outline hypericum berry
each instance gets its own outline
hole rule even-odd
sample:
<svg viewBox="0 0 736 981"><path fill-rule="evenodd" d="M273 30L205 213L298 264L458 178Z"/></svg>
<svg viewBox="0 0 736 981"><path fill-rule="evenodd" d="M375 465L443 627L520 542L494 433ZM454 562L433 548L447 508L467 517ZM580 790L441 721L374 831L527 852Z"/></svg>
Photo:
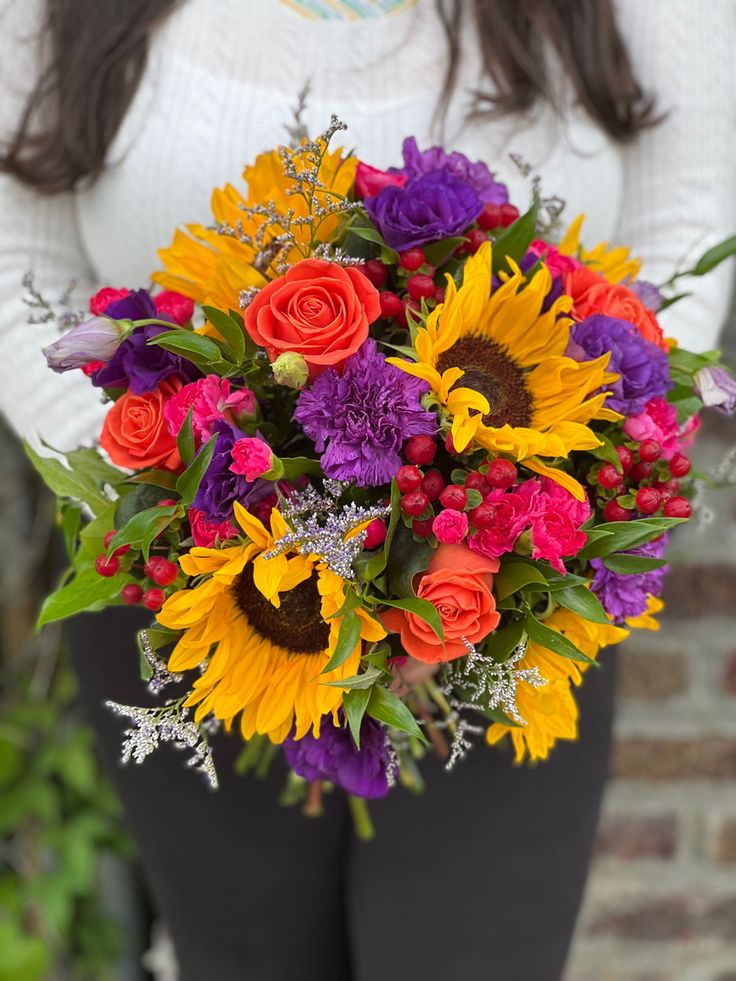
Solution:
<svg viewBox="0 0 736 981"><path fill-rule="evenodd" d="M396 474L396 480L399 491L403 494L409 493L419 488L423 478L423 474L416 466L410 465L400 467Z"/></svg>
<svg viewBox="0 0 736 981"><path fill-rule="evenodd" d="M611 522L616 521L622 521L629 520L632 515L632 510L622 507L616 498L607 502L603 510L604 515L607 521Z"/></svg>
<svg viewBox="0 0 736 981"><path fill-rule="evenodd" d="M379 300L381 311L381 316L385 319L393 319L402 314L403 310L401 299L394 293L390 291L384 291L379 294Z"/></svg>
<svg viewBox="0 0 736 981"><path fill-rule="evenodd" d="M484 475L476 471L468 473L465 483L465 488L476 490L480 492L482 496L485 496L491 489Z"/></svg>
<svg viewBox="0 0 736 981"><path fill-rule="evenodd" d="M692 513L692 507L689 501L685 497L678 496L671 498L665 502L663 511L666 517L677 518L689 518Z"/></svg>
<svg viewBox="0 0 736 981"><path fill-rule="evenodd" d="M511 461L499 458L491 462L488 467L485 477L486 481L491 487L501 489L507 489L515 484L518 474L517 468Z"/></svg>
<svg viewBox="0 0 736 981"><path fill-rule="evenodd" d="M627 447L623 445L617 445L615 449L622 466L624 474L628 473L634 461L634 456L631 450Z"/></svg>
<svg viewBox="0 0 736 981"><path fill-rule="evenodd" d="M407 297L401 298L401 309L400 313L396 315L395 320L400 327L407 328L409 323L408 318L409 311L415 315L419 314L421 310L420 304L416 301Z"/></svg>
<svg viewBox="0 0 736 981"><path fill-rule="evenodd" d="M678 452L672 458L669 462L669 467L670 471L674 477L684 477L690 470L692 465L690 459L683 454Z"/></svg>
<svg viewBox="0 0 736 981"><path fill-rule="evenodd" d="M432 437L425 435L416 435L409 438L404 447L404 454L409 463L419 466L431 465L434 460L437 450L437 445Z"/></svg>
<svg viewBox="0 0 736 981"><path fill-rule="evenodd" d="M487 231L502 226L502 215L501 208L497 205L489 203L485 205L477 220L478 227Z"/></svg>
<svg viewBox="0 0 736 981"><path fill-rule="evenodd" d="M142 593L141 602L144 607L155 612L161 609L166 599L166 595L162 589L158 588L150 588Z"/></svg>
<svg viewBox="0 0 736 981"><path fill-rule="evenodd" d="M385 285L388 279L389 271L385 264L376 259L369 259L362 265L362 272L378 290Z"/></svg>
<svg viewBox="0 0 736 981"><path fill-rule="evenodd" d="M95 570L99 575L107 578L115 575L119 569L119 559L115 556L108 557L104 554L100 554L95 561Z"/></svg>
<svg viewBox="0 0 736 981"><path fill-rule="evenodd" d="M428 537L433 533L433 518L429 518L422 520L414 520L412 524L412 529L417 536Z"/></svg>
<svg viewBox="0 0 736 981"><path fill-rule="evenodd" d="M638 451L639 459L644 462L654 462L660 458L661 452L661 445L657 440L651 439L645 439L639 444Z"/></svg>
<svg viewBox="0 0 736 981"><path fill-rule="evenodd" d="M658 490L665 500L679 495L680 487L680 481L674 478L663 482L657 482L652 485Z"/></svg>
<svg viewBox="0 0 736 981"><path fill-rule="evenodd" d="M126 605L137 605L141 600L143 595L143 591L139 585L132 583L128 583L121 590L120 596Z"/></svg>
<svg viewBox="0 0 736 981"><path fill-rule="evenodd" d="M434 298L437 303L444 303L446 295L446 288L443 286L436 286L434 294Z"/></svg>
<svg viewBox="0 0 736 981"><path fill-rule="evenodd" d="M403 512L410 517L417 517L423 514L429 506L430 501L426 493L420 490L416 490L406 494L400 499L400 505Z"/></svg>
<svg viewBox="0 0 736 981"><path fill-rule="evenodd" d="M161 499L157 502L157 506L164 507L177 505L177 501L172 498L165 498Z"/></svg>
<svg viewBox="0 0 736 981"><path fill-rule="evenodd" d="M144 566L144 574L159 586L168 586L175 580L178 574L178 568L175 563L165 558L158 556L152 556Z"/></svg>
<svg viewBox="0 0 736 981"><path fill-rule="evenodd" d="M606 463L600 469L597 476L599 485L605 489L612 489L620 486L623 482L623 476L619 472L614 465L610 463Z"/></svg>
<svg viewBox="0 0 736 981"><path fill-rule="evenodd" d="M434 297L435 288L435 284L431 276L416 273L407 280L406 287L409 294L412 299L418 301L422 299L429 299Z"/></svg>
<svg viewBox="0 0 736 981"><path fill-rule="evenodd" d="M501 224L506 228L518 219L520 212L515 206L509 203L505 203L500 206L501 218Z"/></svg>
<svg viewBox="0 0 736 981"><path fill-rule="evenodd" d="M366 536L364 540L364 548L368 549L372 549L377 547L385 541L387 533L386 522L380 518L375 518L368 526L366 530Z"/></svg>
<svg viewBox="0 0 736 981"><path fill-rule="evenodd" d="M441 493L439 499L440 504L445 508L458 511L463 511L466 506L468 498L467 492L464 487L457 485L449 485Z"/></svg>
<svg viewBox="0 0 736 981"><path fill-rule="evenodd" d="M470 511L469 515L472 522L477 528L486 528L492 526L496 519L494 505L487 502L483 502L477 507Z"/></svg>
<svg viewBox="0 0 736 981"><path fill-rule="evenodd" d="M475 254L483 244L488 241L488 237L485 231L480 228L476 228L468 231L466 234L467 241L461 246L459 250L467 254Z"/></svg>
<svg viewBox="0 0 736 981"><path fill-rule="evenodd" d="M105 534L104 542L104 546L106 550L108 549L117 532L114 528ZM128 545L123 545L114 550L113 556L118 557L128 553L130 546Z"/></svg>
<svg viewBox="0 0 736 981"><path fill-rule="evenodd" d="M415 271L421 267L425 262L425 255L422 249L418 248L411 248L401 253L399 259L399 265L403 268L410 271Z"/></svg>
<svg viewBox="0 0 736 981"><path fill-rule="evenodd" d="M445 438L445 449L449 454L454 455L457 453L452 437L452 433L448 432Z"/></svg>
<svg viewBox="0 0 736 981"><path fill-rule="evenodd" d="M651 476L653 469L653 464L649 462L637 462L630 468L629 476L634 483L639 483Z"/></svg>
<svg viewBox="0 0 736 981"><path fill-rule="evenodd" d="M445 487L446 483L439 470L430 470L424 476L421 486L422 491L427 495L429 501L437 501Z"/></svg>
<svg viewBox="0 0 736 981"><path fill-rule="evenodd" d="M662 500L660 493L653 487L641 487L636 494L636 506L639 511L645 514L653 514L657 512L661 506Z"/></svg>

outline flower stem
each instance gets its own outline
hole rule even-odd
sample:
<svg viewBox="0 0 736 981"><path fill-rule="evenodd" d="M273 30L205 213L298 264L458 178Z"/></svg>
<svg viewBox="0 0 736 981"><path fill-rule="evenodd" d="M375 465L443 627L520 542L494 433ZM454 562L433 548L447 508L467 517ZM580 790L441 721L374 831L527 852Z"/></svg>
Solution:
<svg viewBox="0 0 736 981"><path fill-rule="evenodd" d="M373 824L365 798L348 795L348 801L353 821L355 832L359 840L364 841L369 841L373 839L375 835L375 830Z"/></svg>
<svg viewBox="0 0 736 981"><path fill-rule="evenodd" d="M323 788L321 780L315 780L309 784L303 811L304 815L308 817L321 817L323 813Z"/></svg>

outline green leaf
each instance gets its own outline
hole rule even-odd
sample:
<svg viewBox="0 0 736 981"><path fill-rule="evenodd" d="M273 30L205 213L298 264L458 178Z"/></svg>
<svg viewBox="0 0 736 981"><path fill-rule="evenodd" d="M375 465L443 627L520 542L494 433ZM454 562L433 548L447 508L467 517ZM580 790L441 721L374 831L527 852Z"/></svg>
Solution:
<svg viewBox="0 0 736 981"><path fill-rule="evenodd" d="M390 505L391 509L384 547L371 557L364 567L363 574L366 582L371 582L380 576L386 569L391 547L396 531L400 516L400 493L394 478L391 487L391 498Z"/></svg>
<svg viewBox="0 0 736 981"><path fill-rule="evenodd" d="M602 441L602 445L588 451L596 458L613 464L619 473L623 473L623 467L621 461L611 440L605 435L601 433L595 433L596 437Z"/></svg>
<svg viewBox="0 0 736 981"><path fill-rule="evenodd" d="M132 491L119 501L114 517L115 528L121 528L134 516L144 510L156 507L161 499L172 498L171 494L163 495L160 487L149 484L137 484Z"/></svg>
<svg viewBox="0 0 736 981"><path fill-rule="evenodd" d="M61 529L64 539L66 552L69 559L73 560L76 551L77 541L81 523L82 515L81 509L75 505L71 504L65 504L61 510Z"/></svg>
<svg viewBox="0 0 736 981"><path fill-rule="evenodd" d="M131 484L142 484L154 486L164 490L173 491L175 490L177 475L171 471L167 471L154 469L140 472L127 476L126 483ZM159 500L163 495L159 492L158 496ZM164 496L170 497L173 495L169 494Z"/></svg>
<svg viewBox="0 0 736 981"><path fill-rule="evenodd" d="M513 720L499 708L482 708L482 714L494 722L510 728L519 728L520 724Z"/></svg>
<svg viewBox="0 0 736 981"><path fill-rule="evenodd" d="M506 661L511 654L521 642L525 632L523 620L519 619L501 629L496 631L489 636L485 646L485 653L499 663Z"/></svg>
<svg viewBox="0 0 736 981"><path fill-rule="evenodd" d="M535 642L561 656L579 662L591 664L597 663L581 651L567 638L562 634L546 626L529 613L524 620L525 629L530 639Z"/></svg>
<svg viewBox="0 0 736 981"><path fill-rule="evenodd" d="M97 451L91 448L82 448L65 453L66 459L71 468L77 472L87 475L100 486L107 484L115 487L127 479L127 475L115 467L107 463Z"/></svg>
<svg viewBox="0 0 736 981"><path fill-rule="evenodd" d="M306 457L292 457L288 458L281 458L281 463L283 466L283 478L289 480L295 480L300 477L306 475L322 477L322 470L319 461L314 460Z"/></svg>
<svg viewBox="0 0 736 981"><path fill-rule="evenodd" d="M414 716L404 702L386 688L381 686L375 686L371 692L366 712L370 717L393 728L406 733L426 743L426 739Z"/></svg>
<svg viewBox="0 0 736 981"><path fill-rule="evenodd" d="M457 248L468 239L464 236L456 236L432 243L423 247L424 254L428 263L436 268L441 266L444 262L450 258Z"/></svg>
<svg viewBox="0 0 736 981"><path fill-rule="evenodd" d="M381 597L380 605L401 609L412 613L427 623L440 640L444 639L442 623L439 613L432 603L427 600L414 597L412 598L400 598L389 600Z"/></svg>
<svg viewBox="0 0 736 981"><path fill-rule="evenodd" d="M662 311L673 305L683 299L692 295L691 291L684 291L663 299L660 305L658 312Z"/></svg>
<svg viewBox="0 0 736 981"><path fill-rule="evenodd" d="M141 549L145 560L147 561L151 544L157 536L162 533L177 516L178 506L170 506L149 508L134 515L118 530L110 543L109 548L110 553L121 546L126 545Z"/></svg>
<svg viewBox="0 0 736 981"><path fill-rule="evenodd" d="M377 229L371 225L363 225L353 224L349 226L349 234L379 246L382 254L382 260L390 264L397 264L399 261L399 254L388 245L383 237Z"/></svg>
<svg viewBox="0 0 736 981"><path fill-rule="evenodd" d="M87 611L99 611L112 603L119 595L121 588L130 578L122 573L111 577L102 577L92 568L81 571L68 583L47 597L42 606L37 623L38 628L48 623L68 618L76 614Z"/></svg>
<svg viewBox="0 0 736 981"><path fill-rule="evenodd" d="M31 463L49 488L59 497L81 501L87 504L95 515L109 505L111 500L99 489L96 479L86 473L68 469L59 460L39 455L28 443L24 443L24 450Z"/></svg>
<svg viewBox="0 0 736 981"><path fill-rule="evenodd" d="M354 610L350 610L341 620L336 645L328 662L320 673L326 674L342 665L353 653L360 640L361 628L361 621Z"/></svg>
<svg viewBox="0 0 736 981"><path fill-rule="evenodd" d="M609 625L610 620L596 595L588 587L578 585L555 591L554 600L567 609L592 622Z"/></svg>
<svg viewBox="0 0 736 981"><path fill-rule="evenodd" d="M547 585L547 579L540 569L530 563L521 560L511 559L503 562L494 577L494 590L499 598L502 599L515 593L532 583Z"/></svg>
<svg viewBox="0 0 736 981"><path fill-rule="evenodd" d="M415 542L411 531L402 525L397 529L394 546L389 556L387 569L389 592L399 597L411 597L416 595L412 584L414 576L425 571L432 556L433 550L428 544Z"/></svg>
<svg viewBox="0 0 736 981"><path fill-rule="evenodd" d="M233 354L233 363L240 365L244 359L246 352L246 346L243 327L233 320L230 315L216 308L209 306L203 306L202 310L207 319L221 335Z"/></svg>
<svg viewBox="0 0 736 981"><path fill-rule="evenodd" d="M218 344L208 337L185 329L180 328L156 335L148 341L149 345L162 347L197 363L213 364L222 360L222 352Z"/></svg>
<svg viewBox="0 0 736 981"><path fill-rule="evenodd" d="M510 258L519 265L527 251L531 242L535 236L539 206L539 199L535 193L531 207L527 212L506 228L494 243L492 265L494 274L504 271L510 273L511 269L506 260Z"/></svg>
<svg viewBox="0 0 736 981"><path fill-rule="evenodd" d="M362 720L365 713L371 696L371 692L369 688L360 689L354 688L346 692L343 698L343 709L354 741L357 749L360 750L360 732Z"/></svg>
<svg viewBox="0 0 736 981"><path fill-rule="evenodd" d="M370 665L363 673L340 680L320 683L325 686L341 688L352 690L360 690L369 689L381 679L386 679L387 675L386 671L374 665Z"/></svg>
<svg viewBox="0 0 736 981"><path fill-rule="evenodd" d="M193 415L193 405L188 411L185 419L177 436L177 447L183 463L187 466L191 463L195 455L195 444L192 421Z"/></svg>
<svg viewBox="0 0 736 981"><path fill-rule="evenodd" d="M190 505L194 499L202 479L211 462L214 452L217 439L216 432L200 449L193 461L179 477L176 483L176 491L180 494L183 504Z"/></svg>
<svg viewBox="0 0 736 981"><path fill-rule="evenodd" d="M604 557L616 552L639 546L655 538L664 531L683 523L687 519L677 518L655 517L650 518L600 524L593 531L599 533L603 531L610 533L605 537L588 542L578 554L578 558Z"/></svg>
<svg viewBox="0 0 736 981"><path fill-rule="evenodd" d="M603 563L607 569L615 573L625 575L635 574L649 571L663 567L666 563L666 559L657 558L645 556L622 554L613 554L603 559Z"/></svg>
<svg viewBox="0 0 736 981"><path fill-rule="evenodd" d="M700 258L692 269L691 274L695 276L701 276L706 274L716 267L725 260L736 254L736 236L731 236L707 250Z"/></svg>

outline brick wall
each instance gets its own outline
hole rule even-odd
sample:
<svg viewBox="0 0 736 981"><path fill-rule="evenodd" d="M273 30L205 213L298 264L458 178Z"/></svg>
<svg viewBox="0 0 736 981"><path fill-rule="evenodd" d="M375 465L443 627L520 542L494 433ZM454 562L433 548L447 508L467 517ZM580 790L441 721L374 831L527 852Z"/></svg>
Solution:
<svg viewBox="0 0 736 981"><path fill-rule="evenodd" d="M667 608L660 633L638 633L620 649L619 698L612 780L606 797L594 863L566 981L736 981L736 493L732 487L703 493L703 507L714 512L711 522L695 521L672 542L672 568L665 593ZM736 444L736 419L708 418L693 457L701 470L713 469ZM730 328L726 341L729 363L736 364L736 328Z"/></svg>

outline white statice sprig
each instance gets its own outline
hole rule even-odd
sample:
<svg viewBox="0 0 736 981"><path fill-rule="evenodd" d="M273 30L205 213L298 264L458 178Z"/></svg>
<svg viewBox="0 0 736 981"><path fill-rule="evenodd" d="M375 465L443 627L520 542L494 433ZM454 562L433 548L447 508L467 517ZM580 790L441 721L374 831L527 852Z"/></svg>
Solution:
<svg viewBox="0 0 736 981"><path fill-rule="evenodd" d="M152 646L146 629L139 632L139 642L141 650L153 673L147 684L148 691L153 695L157 695L169 684L182 682L184 676L180 673L169 671L165 663L156 653Z"/></svg>

